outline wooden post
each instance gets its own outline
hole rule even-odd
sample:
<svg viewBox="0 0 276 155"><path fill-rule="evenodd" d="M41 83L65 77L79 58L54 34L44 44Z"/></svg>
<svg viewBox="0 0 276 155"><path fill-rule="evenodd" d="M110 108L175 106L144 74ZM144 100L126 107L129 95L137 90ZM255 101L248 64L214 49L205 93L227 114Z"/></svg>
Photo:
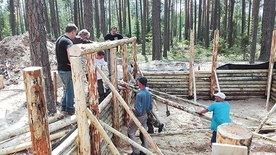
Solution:
<svg viewBox="0 0 276 155"><path fill-rule="evenodd" d="M132 42L133 57L133 76L135 80L136 77L138 72L137 57L136 42L135 40L134 42Z"/></svg>
<svg viewBox="0 0 276 155"><path fill-rule="evenodd" d="M57 103L57 78L56 73L58 72L54 71L51 73L53 73L52 77L53 75L53 80L54 94L54 102Z"/></svg>
<svg viewBox="0 0 276 155"><path fill-rule="evenodd" d="M191 97L193 96L193 92L194 72L193 74L194 70L194 66L193 68L194 64L194 32L191 28L190 33L190 54L189 69L189 87L188 96Z"/></svg>
<svg viewBox="0 0 276 155"><path fill-rule="evenodd" d="M128 77L128 68L127 49L126 45L125 43L122 47L122 60L123 76L123 81L127 83L129 82ZM130 105L130 100L129 89L127 89L123 91L123 97L128 106ZM129 124L130 119L129 116L126 111L124 111L125 119L124 123L127 127Z"/></svg>
<svg viewBox="0 0 276 155"><path fill-rule="evenodd" d="M266 88L266 92L265 92L267 96L266 105L266 110L269 111L269 103L270 95L271 87L272 77L274 64L274 60L276 47L276 30L274 30L273 33L271 46L270 57L269 64L268 75Z"/></svg>
<svg viewBox="0 0 276 155"><path fill-rule="evenodd" d="M211 99L212 98L214 93L215 93L215 74L214 70L215 71L217 67L217 58L218 50L219 34L219 30L215 30L214 33L214 37L213 52L212 64L211 77L210 95Z"/></svg>
<svg viewBox="0 0 276 155"><path fill-rule="evenodd" d="M276 109L276 104L274 104L274 105L267 115L264 117L262 121L258 127L255 131L257 133L258 133L268 119L274 112Z"/></svg>
<svg viewBox="0 0 276 155"><path fill-rule="evenodd" d="M93 112L96 118L99 119L99 109L98 105L99 100L97 79L96 66L96 62L95 58L96 54L88 54L87 57L87 64L88 82L88 89L89 99L90 108ZM91 123L92 141L91 146L92 154L95 154L99 155L101 154L100 147L100 136L99 132L95 126Z"/></svg>
<svg viewBox="0 0 276 155"><path fill-rule="evenodd" d="M117 88L117 61L116 48L112 48L111 50L110 48L110 66L111 72L110 70L111 76L111 82L113 86ZM113 93L112 97L113 109L113 127L117 130L119 131L120 130L119 117L119 107L116 98L116 97ZM114 144L115 146L119 146L119 137L115 135L114 136Z"/></svg>
<svg viewBox="0 0 276 155"><path fill-rule="evenodd" d="M31 132L32 148L35 154L40 155L51 154L51 148L48 123L47 106L45 102L44 93L43 94L44 88L43 89L44 84L42 72L42 67L28 67L24 69L23 70L23 75L26 94L27 103L29 120L30 132Z"/></svg>
<svg viewBox="0 0 276 155"><path fill-rule="evenodd" d="M216 82L218 90L218 92L221 92L219 83L217 74L216 70L212 71L214 72Z"/></svg>
<svg viewBox="0 0 276 155"><path fill-rule="evenodd" d="M225 123L217 127L217 134L216 141L217 143L228 144L243 146L246 146L248 149L248 155L249 153L253 135L251 131L244 127L243 126L231 123Z"/></svg>
<svg viewBox="0 0 276 155"><path fill-rule="evenodd" d="M114 95L118 100L130 116L130 117L134 122L137 126L140 131L141 131L144 136L144 138L146 138L147 139L149 144L158 155L163 155L163 153L161 151L153 141L150 136L147 132L143 127L139 121L134 115L133 113L125 102L121 96L115 88L109 81L101 70L99 70L100 75L102 76L104 81L108 84Z"/></svg>
<svg viewBox="0 0 276 155"><path fill-rule="evenodd" d="M0 75L0 89L3 89L4 87L4 79L3 75Z"/></svg>
<svg viewBox="0 0 276 155"><path fill-rule="evenodd" d="M86 106L85 94L84 79L84 75L83 66L81 61L81 57L70 57L71 66L72 70L72 77L74 89L75 99L75 106L77 117L78 130L79 144L79 151L78 153L83 155L86 154L91 154L90 138L89 133L89 126L87 117L85 112Z"/></svg>

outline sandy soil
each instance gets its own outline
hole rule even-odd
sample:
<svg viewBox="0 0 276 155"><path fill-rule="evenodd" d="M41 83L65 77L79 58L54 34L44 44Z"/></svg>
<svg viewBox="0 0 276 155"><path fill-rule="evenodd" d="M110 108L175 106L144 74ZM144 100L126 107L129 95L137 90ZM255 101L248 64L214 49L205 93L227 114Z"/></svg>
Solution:
<svg viewBox="0 0 276 155"><path fill-rule="evenodd" d="M211 154L211 148L210 144L211 132L209 128L210 123L202 118L171 107L169 106L170 116L166 117L166 107L163 103L158 103L158 107L155 111L161 121L165 124L165 128L163 132L159 134L158 133L152 134L153 140L165 155L191 155L195 154L202 155ZM28 122L26 102L26 97L25 95L21 69L29 65L28 57L15 57L21 64L12 63L13 68L10 69L12 78L6 77L5 83L6 87L0 90L0 130L5 132L12 129L16 129L26 125ZM240 115L253 117L261 120L267 113L265 106L266 99L252 98L247 100L233 101L228 101L231 105L231 111ZM276 151L276 144L257 138L253 138L251 149L251 155L274 155ZM152 62L145 64L139 64L143 67L151 66L148 70L162 68L186 69L187 63L172 63L166 64L158 62ZM233 122L249 127L257 127L259 123L254 123L245 120L232 117ZM122 141L119 149L122 154L126 154L131 152L130 145ZM9 43L15 38L12 38L4 43L0 42L0 46L10 47L4 50L8 50L11 46L18 49L17 44ZM19 42L19 47L25 45L19 48L25 53L28 49L26 44L21 43L17 40L26 41L23 36L12 42ZM276 113L274 113L268 121L276 126ZM265 134L264 135L273 139L276 140L276 131ZM181 103L193 110L197 110L202 109L197 107ZM209 105L212 101L207 101L199 100L198 102L205 105ZM0 65L5 63L6 57L0 59ZM58 102L61 97L61 88L59 88L59 93ZM7 52L7 56L11 60L12 56ZM48 47L52 49L52 43L49 43ZM51 54L51 61L55 57ZM13 79L17 82L12 82L11 79ZM199 65L206 66L203 63ZM123 130L124 134L127 130ZM209 112L207 115L211 115Z"/></svg>

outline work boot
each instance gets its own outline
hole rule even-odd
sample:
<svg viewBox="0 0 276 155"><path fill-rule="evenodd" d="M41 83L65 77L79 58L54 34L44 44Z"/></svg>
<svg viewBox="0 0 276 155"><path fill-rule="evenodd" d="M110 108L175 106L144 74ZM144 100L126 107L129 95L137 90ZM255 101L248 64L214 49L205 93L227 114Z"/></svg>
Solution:
<svg viewBox="0 0 276 155"><path fill-rule="evenodd" d="M154 130L152 129L148 129L148 131L146 132L150 133L154 133Z"/></svg>
<svg viewBox="0 0 276 155"><path fill-rule="evenodd" d="M158 130L159 134L163 129L164 125L163 123L159 125Z"/></svg>

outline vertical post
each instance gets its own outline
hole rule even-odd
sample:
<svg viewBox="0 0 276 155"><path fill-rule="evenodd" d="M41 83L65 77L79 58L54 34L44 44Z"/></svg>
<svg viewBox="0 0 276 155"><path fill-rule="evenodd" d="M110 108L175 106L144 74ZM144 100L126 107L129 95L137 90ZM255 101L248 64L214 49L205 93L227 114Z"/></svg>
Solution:
<svg viewBox="0 0 276 155"><path fill-rule="evenodd" d="M267 79L266 92L265 92L267 96L266 105L266 110L269 111L269 103L270 95L271 87L272 77L274 64L274 60L276 47L276 30L274 30L273 33L271 46L271 50L269 64L268 77Z"/></svg>
<svg viewBox="0 0 276 155"><path fill-rule="evenodd" d="M110 70L111 76L111 82L114 87L117 88L117 63L116 48L112 48L111 50L110 48L110 66L111 72ZM117 130L119 131L120 127L119 122L119 106L117 102L115 94L112 95L113 111L113 127ZM115 146L119 146L119 137L114 134L113 133L114 139L114 144Z"/></svg>
<svg viewBox="0 0 276 155"><path fill-rule="evenodd" d="M219 34L219 30L215 30L214 33L214 37L213 52L212 64L211 75L211 80L210 93L210 97L213 97L213 95L215 92L215 81L216 83L215 75L215 71L217 67L217 58L218 50Z"/></svg>
<svg viewBox="0 0 276 155"><path fill-rule="evenodd" d="M135 80L136 77L138 72L137 57L136 42L135 40L134 42L132 42L133 56L133 66L134 64L133 71L133 76Z"/></svg>
<svg viewBox="0 0 276 155"><path fill-rule="evenodd" d="M98 104L99 100L97 79L96 64L95 66L96 62L95 54L88 54L87 57L87 64L88 82L88 93L90 108L97 119L99 119L99 108ZM92 152L92 154L96 154L99 155L101 154L100 147L100 134L96 127L91 122L92 140L91 146Z"/></svg>
<svg viewBox="0 0 276 155"><path fill-rule="evenodd" d="M193 96L193 80L194 76L193 71L194 73L194 66L193 68L194 62L194 33L192 29L190 31L190 55L189 70L189 87L188 96L191 97Z"/></svg>
<svg viewBox="0 0 276 155"><path fill-rule="evenodd" d="M47 106L44 95L43 90L44 92L44 83L42 75L42 67L28 67L24 69L23 70L23 75L26 95L28 111L29 121L30 130L32 143L32 148L34 152L34 154L40 155L51 154L51 148L48 123Z"/></svg>
<svg viewBox="0 0 276 155"><path fill-rule="evenodd" d="M78 153L83 155L86 154L91 154L90 138L89 133L89 129L88 120L85 112L86 106L85 94L84 79L84 75L83 66L81 61L81 57L70 57L71 66L72 70L72 77L74 90L75 98L75 106L77 117L78 132L79 142L79 146Z"/></svg>
<svg viewBox="0 0 276 155"><path fill-rule="evenodd" d="M3 75L0 75L0 89L3 89L4 87L4 79Z"/></svg>
<svg viewBox="0 0 276 155"><path fill-rule="evenodd" d="M127 51L127 47L125 43L122 47L122 62L123 74L123 78L124 82L128 83L129 82L128 77L128 66ZM123 91L123 97L127 105L129 106L130 102L130 100L129 89L127 89ZM126 111L124 111L125 116L125 120L124 124L127 126L128 126L130 119L130 118Z"/></svg>
<svg viewBox="0 0 276 155"><path fill-rule="evenodd" d="M53 80L54 94L54 102L57 103L57 80L56 71L53 71Z"/></svg>

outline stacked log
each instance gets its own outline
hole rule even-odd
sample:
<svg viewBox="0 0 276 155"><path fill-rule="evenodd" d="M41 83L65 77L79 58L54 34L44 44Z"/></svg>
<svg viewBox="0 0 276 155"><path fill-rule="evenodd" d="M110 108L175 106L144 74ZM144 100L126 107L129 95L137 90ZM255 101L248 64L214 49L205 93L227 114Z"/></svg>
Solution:
<svg viewBox="0 0 276 155"><path fill-rule="evenodd" d="M273 75L272 80L271 90L270 95L271 99L275 104L276 100L276 75Z"/></svg>
<svg viewBox="0 0 276 155"><path fill-rule="evenodd" d="M263 97L265 94L267 75L267 70L217 70L218 81L219 81L221 91L227 95L227 99L231 99L235 100L246 99L253 97ZM144 75L148 78L149 87L172 95L176 95L182 97L188 97L189 81L189 72L178 71L170 72L149 72L143 71ZM198 99L210 99L211 71L195 71L195 81L197 90L196 94ZM272 91L271 98L276 100L276 82L274 82L272 86ZM218 91L217 87L215 91ZM276 77L273 78L276 79Z"/></svg>

